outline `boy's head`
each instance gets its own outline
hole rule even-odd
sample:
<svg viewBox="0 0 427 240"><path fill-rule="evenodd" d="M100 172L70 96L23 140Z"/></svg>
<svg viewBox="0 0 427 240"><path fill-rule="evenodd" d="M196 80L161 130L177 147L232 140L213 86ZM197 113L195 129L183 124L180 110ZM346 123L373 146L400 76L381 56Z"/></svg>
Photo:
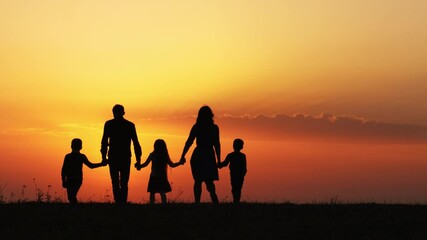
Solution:
<svg viewBox="0 0 427 240"><path fill-rule="evenodd" d="M78 151L82 149L82 140L77 138L76 138L74 139L73 139L71 143L71 147L73 151Z"/></svg>
<svg viewBox="0 0 427 240"><path fill-rule="evenodd" d="M235 139L233 143L233 149L236 151L241 151L239 150L243 149L244 141L241 139Z"/></svg>

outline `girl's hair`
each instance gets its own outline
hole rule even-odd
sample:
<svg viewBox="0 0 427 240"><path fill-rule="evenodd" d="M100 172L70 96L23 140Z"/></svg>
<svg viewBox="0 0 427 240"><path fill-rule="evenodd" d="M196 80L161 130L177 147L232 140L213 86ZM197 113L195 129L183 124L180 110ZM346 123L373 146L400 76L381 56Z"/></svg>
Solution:
<svg viewBox="0 0 427 240"><path fill-rule="evenodd" d="M168 164L168 161L170 161L170 157L168 151L165 141L162 139L157 139L154 144L154 149L153 153L158 161L160 161L165 164L165 168L167 168Z"/></svg>
<svg viewBox="0 0 427 240"><path fill-rule="evenodd" d="M214 116L214 115L210 107L205 105L201 107L198 113L198 117L197 118L196 123L201 124L213 124L214 122L213 118Z"/></svg>

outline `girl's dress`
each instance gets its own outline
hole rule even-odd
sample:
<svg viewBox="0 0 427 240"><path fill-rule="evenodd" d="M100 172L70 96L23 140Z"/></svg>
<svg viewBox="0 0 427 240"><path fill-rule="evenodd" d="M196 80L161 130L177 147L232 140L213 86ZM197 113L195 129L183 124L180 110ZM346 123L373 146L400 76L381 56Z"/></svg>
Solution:
<svg viewBox="0 0 427 240"><path fill-rule="evenodd" d="M170 192L171 190L171 186L168 180L167 173L167 168L168 162L165 160L156 157L154 153L149 154L149 159L151 159L151 172L148 184L147 192L152 192L156 193L163 192Z"/></svg>

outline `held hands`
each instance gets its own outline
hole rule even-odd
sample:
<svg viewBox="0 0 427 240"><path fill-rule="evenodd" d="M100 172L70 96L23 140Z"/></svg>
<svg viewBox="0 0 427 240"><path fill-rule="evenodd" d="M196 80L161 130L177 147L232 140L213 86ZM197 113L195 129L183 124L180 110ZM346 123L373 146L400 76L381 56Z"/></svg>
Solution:
<svg viewBox="0 0 427 240"><path fill-rule="evenodd" d="M187 160L183 157L182 157L179 162L180 165L184 165L186 161Z"/></svg>
<svg viewBox="0 0 427 240"><path fill-rule="evenodd" d="M108 165L108 159L104 157L103 157L101 162L101 166L104 166Z"/></svg>
<svg viewBox="0 0 427 240"><path fill-rule="evenodd" d="M224 166L224 162L218 162L217 164L217 168L222 169Z"/></svg>
<svg viewBox="0 0 427 240"><path fill-rule="evenodd" d="M107 166L108 165L108 161L106 158L104 161L104 158L101 162L101 166Z"/></svg>
<svg viewBox="0 0 427 240"><path fill-rule="evenodd" d="M139 157L137 157L136 162L134 165L135 169L136 168L139 172L142 167L141 162L141 158Z"/></svg>
<svg viewBox="0 0 427 240"><path fill-rule="evenodd" d="M138 162L136 163L134 164L136 165L134 165L137 170L140 171L142 167L140 163Z"/></svg>

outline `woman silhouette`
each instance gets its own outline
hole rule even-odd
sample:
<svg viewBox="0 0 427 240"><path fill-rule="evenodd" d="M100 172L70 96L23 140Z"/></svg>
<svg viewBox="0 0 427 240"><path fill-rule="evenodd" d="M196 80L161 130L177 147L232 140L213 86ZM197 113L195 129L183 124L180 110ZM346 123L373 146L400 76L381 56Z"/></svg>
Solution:
<svg viewBox="0 0 427 240"><path fill-rule="evenodd" d="M196 122L193 126L184 147L181 158L181 162L185 163L185 156L196 138L196 145L197 145L192 154L190 162L192 174L194 181L194 193L195 203L200 203L202 188L202 182L205 182L207 190L208 190L213 203L218 203L218 198L215 191L214 181L219 180L218 171L216 162L220 163L220 148L219 129L213 120L214 115L209 106L204 106L200 108Z"/></svg>

